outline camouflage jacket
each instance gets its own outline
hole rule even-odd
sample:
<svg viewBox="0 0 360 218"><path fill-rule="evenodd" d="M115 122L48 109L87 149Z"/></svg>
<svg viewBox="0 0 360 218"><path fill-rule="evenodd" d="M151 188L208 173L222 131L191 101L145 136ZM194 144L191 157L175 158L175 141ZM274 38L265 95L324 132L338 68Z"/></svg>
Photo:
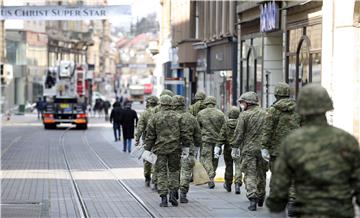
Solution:
<svg viewBox="0 0 360 218"><path fill-rule="evenodd" d="M292 131L300 127L300 116L295 112L296 102L289 98L285 98L287 99L282 99L276 102L267 110L263 132L261 140L261 147L269 150L271 156L278 156L278 148L280 144L282 139L286 136Z"/></svg>
<svg viewBox="0 0 360 218"><path fill-rule="evenodd" d="M183 145L188 146L192 143L189 136L185 131L186 125L182 119L180 114L172 110L170 106L165 107L161 107L161 112L154 114L152 118L150 119L146 129L145 148L147 150L152 150L156 154L169 154L181 149L180 138L183 143Z"/></svg>
<svg viewBox="0 0 360 218"><path fill-rule="evenodd" d="M206 108L207 107L203 104L203 100L199 100L189 107L189 113L196 117L200 111Z"/></svg>
<svg viewBox="0 0 360 218"><path fill-rule="evenodd" d="M356 139L352 136L344 131L327 124L325 115L313 115L309 121L305 121L304 127L296 130L284 139L280 147L279 154L275 163L274 170L271 181L272 190L266 203L270 210L274 212L284 211L288 198L288 191L292 180L295 186L297 209L302 216L307 217L334 217L341 218L354 217L353 198L359 206L360 204L360 154L359 145Z"/></svg>
<svg viewBox="0 0 360 218"><path fill-rule="evenodd" d="M238 120L236 119L226 119L226 120L222 127L220 132L220 136L219 140L221 143L222 144L230 144L230 141L233 137L237 123Z"/></svg>
<svg viewBox="0 0 360 218"><path fill-rule="evenodd" d="M202 142L206 142L214 144L220 144L219 137L220 139L220 132L222 127L225 122L225 117L224 113L214 107L207 107L199 112L197 116L197 119L201 129L202 141Z"/></svg>
<svg viewBox="0 0 360 218"><path fill-rule="evenodd" d="M146 133L146 129L148 122L150 119L155 113L155 109L153 106L152 108L148 108L141 114L138 122L136 131L135 136L135 140L138 141L139 141L141 137L143 141L144 140L145 140Z"/></svg>
<svg viewBox="0 0 360 218"><path fill-rule="evenodd" d="M201 132L200 127L195 117L188 112L187 112L183 109L176 109L175 111L180 114L183 121L185 125L184 131L189 137L191 142L190 147L190 155L194 155L194 146L199 147L201 146ZM183 143L184 143L182 140L180 141Z"/></svg>
<svg viewBox="0 0 360 218"><path fill-rule="evenodd" d="M265 111L258 106L250 106L246 111L240 113L235 131L233 139L231 141L231 146L235 148L240 148L241 154L248 154L252 155L260 152L260 141L263 127L265 119Z"/></svg>

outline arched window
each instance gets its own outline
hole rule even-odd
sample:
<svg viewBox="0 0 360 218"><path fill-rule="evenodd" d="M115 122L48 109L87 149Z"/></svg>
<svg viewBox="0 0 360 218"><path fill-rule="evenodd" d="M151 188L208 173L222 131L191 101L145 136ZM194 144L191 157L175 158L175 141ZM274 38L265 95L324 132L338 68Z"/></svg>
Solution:
<svg viewBox="0 0 360 218"><path fill-rule="evenodd" d="M296 77L298 80L295 85L296 85L295 90L296 94L298 93L300 88L307 84L312 82L312 73L311 60L311 56L310 52L311 44L310 39L305 35L303 35L300 39L297 50L296 55Z"/></svg>
<svg viewBox="0 0 360 218"><path fill-rule="evenodd" d="M246 85L246 91L252 91L256 92L256 83L257 65L256 52L254 47L252 46L250 46L247 52L246 63L246 72L247 76Z"/></svg>

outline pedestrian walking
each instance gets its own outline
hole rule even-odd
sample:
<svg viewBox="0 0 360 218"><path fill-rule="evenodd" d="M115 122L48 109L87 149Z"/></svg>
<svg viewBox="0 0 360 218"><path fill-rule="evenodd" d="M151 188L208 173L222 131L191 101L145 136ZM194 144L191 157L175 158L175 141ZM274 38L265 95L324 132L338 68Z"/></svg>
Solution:
<svg viewBox="0 0 360 218"><path fill-rule="evenodd" d="M240 109L236 107L232 107L228 113L226 120L221 129L220 135L220 139L219 139L224 146L224 152L223 152L225 164L224 187L228 192L231 192L231 187L233 182L234 176L234 163L235 165L235 194L241 194L240 188L243 182L242 179L241 160L239 157L234 159L232 158L231 153L232 149L229 141L233 138L238 119L240 113Z"/></svg>
<svg viewBox="0 0 360 218"><path fill-rule="evenodd" d="M212 96L207 96L203 102L206 108L200 111L197 116L197 119L201 129L202 139L201 156L200 160L208 174L210 180L207 186L212 190L215 186L214 180L218 163L218 156L220 156L221 152L219 145L220 131L225 122L225 114L216 108L216 99Z"/></svg>
<svg viewBox="0 0 360 218"><path fill-rule="evenodd" d="M302 127L294 131L282 140L276 160L271 181L271 185L272 191L267 199L266 204L274 216L286 216L284 211L289 199L288 195L292 180L294 182L296 197L295 201L297 217L301 218L306 217L327 217L346 218L355 217L354 206L354 202L360 207L360 155L359 144L355 137L344 131L329 125L325 113L333 109L333 103L325 88L319 85L313 84L308 84L300 90L297 102L296 111L300 114Z"/></svg>
<svg viewBox="0 0 360 218"><path fill-rule="evenodd" d="M267 110L266 115L265 123L262 136L261 143L261 152L264 159L269 162L270 170L273 173L274 164L279 152L279 147L282 140L292 131L300 127L300 117L295 110L296 104L295 100L290 98L290 86L285 83L281 82L276 85L275 90L275 96L276 100L272 106ZM295 187L291 186L289 194L288 215L290 217L294 216L294 205L295 195L294 188ZM270 193L272 190L270 186Z"/></svg>
<svg viewBox="0 0 360 218"><path fill-rule="evenodd" d="M192 175L193 167L195 163L195 147L200 148L201 144L201 132L200 127L195 117L191 114L185 110L185 97L178 95L172 96L172 102L174 111L181 115L181 118L185 125L186 126L185 131L190 140L189 149L189 156L186 158L181 158L180 182L180 203L188 203L187 194L189 190ZM188 147L183 143L185 143L182 139L181 141L182 147Z"/></svg>
<svg viewBox="0 0 360 218"><path fill-rule="evenodd" d="M234 135L234 137L231 142L232 150L232 156L234 159L239 158L241 153L241 164L244 175L244 179L246 190L246 195L250 202L249 210L254 212L257 208L257 206L262 207L264 202L265 196L267 162L262 158L261 154L260 141L265 118L265 111L258 106L258 98L256 92L246 92L240 96L239 102L241 107L244 111L240 113Z"/></svg>
<svg viewBox="0 0 360 218"><path fill-rule="evenodd" d="M189 156L189 148L190 142L189 137L185 132L186 125L182 121L181 116L172 109L172 98L167 95L160 96L160 112L155 114L150 120L147 129L147 133L145 141L145 150L152 151L157 155L157 160L155 166L157 174L157 178L158 192L161 198L160 207L168 207L168 199L167 197L170 190L169 201L173 206L178 206L177 197L177 190L179 189L180 167L180 161L181 157L185 159ZM181 147L180 140L183 142L182 146L188 146L186 147Z"/></svg>
<svg viewBox="0 0 360 218"><path fill-rule="evenodd" d="M157 174L156 170L155 165L153 165L152 174L152 183L153 185L152 190L157 192L158 191L157 186ZM165 89L161 92L160 97L161 97L165 95L170 96L170 97L174 96L174 94L171 90ZM154 108L155 112L156 113L157 113L161 111L161 105L158 105Z"/></svg>
<svg viewBox="0 0 360 218"><path fill-rule="evenodd" d="M108 121L109 119L109 113L108 115L109 111L109 110L111 106L110 102L107 100L105 101L104 101L103 105L105 117L105 121Z"/></svg>
<svg viewBox="0 0 360 218"><path fill-rule="evenodd" d="M113 129L114 133L115 142L121 140L121 124L123 117L122 109L121 108L119 103L116 103L113 108L110 115L110 123L114 124L113 125Z"/></svg>
<svg viewBox="0 0 360 218"><path fill-rule="evenodd" d="M132 139L134 139L134 130L137 125L138 121L138 117L136 111L132 109L131 108L131 104L129 101L124 107L124 109L122 111L122 122L121 122L123 134L123 140L124 138L123 145L123 152L129 151L127 152L131 153Z"/></svg>
<svg viewBox="0 0 360 218"><path fill-rule="evenodd" d="M205 98L206 98L206 94L204 92L200 91L198 91L195 95L195 100L194 104L193 104L189 107L189 111L192 115L196 117L197 115L201 110L206 108L206 107L203 102L204 102Z"/></svg>
<svg viewBox="0 0 360 218"><path fill-rule="evenodd" d="M140 140L141 138L144 143L146 135L146 130L148 123L150 119L155 113L155 107L157 106L158 102L158 98L155 96L150 96L146 98L146 109L140 116L137 127L135 135L135 146L137 146L140 144ZM143 161L144 165L144 169L145 185L146 187L150 187L151 178L152 170L152 164L145 160Z"/></svg>
<svg viewBox="0 0 360 218"><path fill-rule="evenodd" d="M41 118L42 120L43 112L45 109L45 102L41 99L43 98L39 97L37 102L36 103L35 107L36 107L38 115L38 119L40 119Z"/></svg>

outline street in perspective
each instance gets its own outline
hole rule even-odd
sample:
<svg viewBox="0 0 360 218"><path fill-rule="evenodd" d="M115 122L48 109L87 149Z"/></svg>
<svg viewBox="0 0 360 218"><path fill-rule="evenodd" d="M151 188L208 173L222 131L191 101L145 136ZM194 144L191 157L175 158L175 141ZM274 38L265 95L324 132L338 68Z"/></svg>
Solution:
<svg viewBox="0 0 360 218"><path fill-rule="evenodd" d="M1 139L1 182L0 217L164 217L313 218L360 218L360 0L294 0L290 1L256 0L251 1L215 0L0 0L0 57L1 87L0 91Z"/></svg>

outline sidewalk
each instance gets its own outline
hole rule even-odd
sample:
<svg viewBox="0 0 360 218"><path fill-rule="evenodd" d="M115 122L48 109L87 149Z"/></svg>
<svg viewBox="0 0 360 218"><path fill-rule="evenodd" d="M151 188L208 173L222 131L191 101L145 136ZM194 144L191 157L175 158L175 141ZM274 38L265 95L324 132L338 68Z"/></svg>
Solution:
<svg viewBox="0 0 360 218"><path fill-rule="evenodd" d="M249 217L270 217L267 208L258 208L258 211L254 212L250 212L247 208L249 203L245 195L245 190L243 185L241 195L235 195L234 192L230 193L226 192L222 187L223 183L218 181L214 190L207 189L207 185L197 186L191 185L190 190L188 194L189 202L188 204L179 204L179 207L175 208L160 208L159 205L160 199L157 193L152 192L149 188L144 187L144 180L143 175L142 162L130 157L130 155L122 152L122 142L113 142L112 128L102 128L101 133L103 139L87 134L87 136L91 141L92 147L105 157L108 164L115 169L116 174L121 178L143 199L146 204L151 205L152 209L164 217ZM222 180L224 168L223 161L220 161L219 165L217 181ZM114 156L117 152L119 154Z"/></svg>

